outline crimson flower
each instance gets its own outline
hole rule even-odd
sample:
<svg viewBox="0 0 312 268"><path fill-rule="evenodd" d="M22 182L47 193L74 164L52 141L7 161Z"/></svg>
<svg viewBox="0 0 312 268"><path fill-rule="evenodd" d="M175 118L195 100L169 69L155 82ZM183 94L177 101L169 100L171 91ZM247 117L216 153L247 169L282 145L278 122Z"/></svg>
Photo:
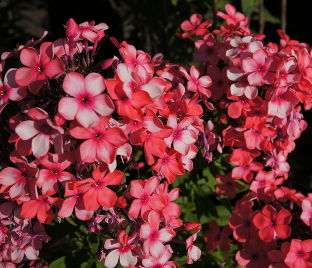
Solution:
<svg viewBox="0 0 312 268"><path fill-rule="evenodd" d="M160 155L160 157L155 164L154 163L153 169L163 175L167 180L169 184L173 183L176 177L176 175L184 175L185 173L182 163L175 159L178 157L178 156L176 151L172 149L169 150L164 152Z"/></svg>
<svg viewBox="0 0 312 268"><path fill-rule="evenodd" d="M58 188L58 181L64 184L66 182L74 180L74 176L70 173L63 170L71 165L71 161L68 153L63 155L57 154L48 154L40 160L41 164L48 169L41 169L38 175L37 184L42 190L43 195L49 194L47 195L52 195L57 192Z"/></svg>
<svg viewBox="0 0 312 268"><path fill-rule="evenodd" d="M76 124L71 125L70 133L74 138L81 139L88 139L80 145L79 151L82 161L90 163L96 161L102 161L110 165L115 159L117 154L117 149L121 146L126 143L128 139L124 133L120 128L116 127L109 128L108 123L108 118L104 117L95 125L91 126L87 128L82 127Z"/></svg>
<svg viewBox="0 0 312 268"><path fill-rule="evenodd" d="M74 183L75 187L80 189L84 192L83 196L83 200L86 210L92 211L96 210L101 206L108 208L112 208L115 204L117 200L117 194L106 186L111 185L119 185L122 181L124 176L123 172L116 170L111 173L107 173L107 168L103 165L99 165L92 173L92 178L88 178Z"/></svg>
<svg viewBox="0 0 312 268"><path fill-rule="evenodd" d="M132 203L129 210L129 215L135 218L137 218L139 214L140 210L141 211L141 215L143 218L143 215L147 212L153 208L151 208L152 204L151 203L152 199L151 197L157 187L158 187L159 183L159 179L156 177L158 176L154 176L149 179L144 181L140 180L132 180L131 183L130 194L131 196L136 198ZM160 204L162 208L164 206Z"/></svg>
<svg viewBox="0 0 312 268"><path fill-rule="evenodd" d="M278 238L281 239L285 239L289 237L291 233L291 229L288 225L290 222L292 217L290 212L286 209L282 209L277 213L276 209L271 205L266 205L262 210L262 211L258 213L254 216L253 221L254 225L259 229L259 236L261 240L268 242Z"/></svg>

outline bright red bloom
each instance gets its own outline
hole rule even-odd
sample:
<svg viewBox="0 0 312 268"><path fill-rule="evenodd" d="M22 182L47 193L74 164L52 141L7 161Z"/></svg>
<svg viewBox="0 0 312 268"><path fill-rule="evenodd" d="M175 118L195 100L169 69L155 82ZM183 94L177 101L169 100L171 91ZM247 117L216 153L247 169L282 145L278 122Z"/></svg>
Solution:
<svg viewBox="0 0 312 268"><path fill-rule="evenodd" d="M176 159L178 154L175 150L171 149L169 150L162 153L162 154L156 163L153 167L154 170L158 172L167 179L168 183L172 184L176 178L176 175L184 175L185 173L182 163L177 160Z"/></svg>
<svg viewBox="0 0 312 268"><path fill-rule="evenodd" d="M109 118L100 118L100 122L95 125L91 126L87 128L82 127L76 124L71 125L70 133L74 138L81 139L88 139L82 143L79 148L81 160L90 163L96 161L102 161L110 165L115 159L117 154L117 149L127 142L127 138L122 130L116 127L109 128L108 121Z"/></svg>
<svg viewBox="0 0 312 268"><path fill-rule="evenodd" d="M287 225L291 222L292 217L290 213L287 209L281 209L278 213L274 207L270 205L266 205L261 212L256 214L253 219L253 222L259 230L259 237L264 241L269 242L275 239L285 239L289 237L291 233L291 228Z"/></svg>
<svg viewBox="0 0 312 268"><path fill-rule="evenodd" d="M132 203L129 210L129 215L135 218L137 218L139 214L140 211L141 213L141 217L144 217L144 214L152 209L152 201L155 206L155 204L157 200L151 198L152 195L158 186L159 184L159 178L158 180L157 176L154 176L149 179L144 181L140 180L132 180L131 183L130 194L131 196L136 198ZM160 199L159 201L161 208L164 206L161 202Z"/></svg>
<svg viewBox="0 0 312 268"><path fill-rule="evenodd" d="M180 27L185 31L187 31L187 33L183 33L181 37L186 38L194 34L198 36L202 36L206 34L208 31L208 29L207 28L213 24L211 23L213 22L209 21L202 22L203 18L202 15L198 14L193 14L190 18L190 20L186 20L181 23Z"/></svg>
<svg viewBox="0 0 312 268"><path fill-rule="evenodd" d="M104 165L99 165L92 173L93 178L88 178L74 183L74 187L80 189L84 192L83 196L83 200L86 210L92 211L96 210L101 206L108 208L112 208L115 204L117 200L117 196L115 192L107 187L109 185L120 185L124 177L124 173L120 171L116 170L111 173L107 173L108 171Z"/></svg>
<svg viewBox="0 0 312 268"><path fill-rule="evenodd" d="M31 219L37 216L38 220L42 223L48 224L52 221L54 216L53 211L51 206L54 205L59 206L61 201L62 200L58 197L45 196L41 195L35 200L30 200L23 203L21 212L21 216L25 218Z"/></svg>
<svg viewBox="0 0 312 268"><path fill-rule="evenodd" d="M42 195L52 195L57 192L58 188L58 181L64 184L67 182L74 180L74 176L69 172L63 171L71 165L71 159L69 154L65 154L61 155L57 154L48 154L40 160L41 164L48 169L41 169L39 172L36 184L42 189Z"/></svg>

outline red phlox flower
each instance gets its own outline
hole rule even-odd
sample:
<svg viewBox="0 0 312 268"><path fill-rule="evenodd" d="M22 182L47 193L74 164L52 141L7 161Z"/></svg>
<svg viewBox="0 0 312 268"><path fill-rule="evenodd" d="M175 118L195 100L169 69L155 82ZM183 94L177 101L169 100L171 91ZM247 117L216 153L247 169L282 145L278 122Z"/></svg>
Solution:
<svg viewBox="0 0 312 268"><path fill-rule="evenodd" d="M172 149L168 150L167 150L160 155L159 158L152 168L166 178L169 184L173 183L176 177L176 175L184 175L185 173L182 163L177 160L178 156L178 152Z"/></svg>
<svg viewBox="0 0 312 268"><path fill-rule="evenodd" d="M202 36L206 34L208 31L208 29L206 29L212 25L212 22L210 21L206 21L202 22L203 18L202 15L198 14L193 14L190 18L190 20L186 20L182 22L180 26L182 30L187 31L187 32L182 34L181 36L184 38L186 38L192 35Z"/></svg>
<svg viewBox="0 0 312 268"><path fill-rule="evenodd" d="M238 36L237 36L230 40L230 45L233 47L226 51L226 56L232 58L239 56L242 58L249 56L257 50L263 47L263 45L261 41L255 40L255 38L251 36L245 36L242 38Z"/></svg>
<svg viewBox="0 0 312 268"><path fill-rule="evenodd" d="M209 229L205 232L204 238L206 245L206 251L209 253L215 250L219 244L222 251L228 251L230 248L230 242L228 238L232 233L232 232L231 228L227 225L222 228L222 230L220 230L220 226L218 225L216 221L212 221L209 225Z"/></svg>
<svg viewBox="0 0 312 268"><path fill-rule="evenodd" d="M311 227L312 227L312 199L311 197L302 201L302 212L300 216L301 220L307 225Z"/></svg>
<svg viewBox="0 0 312 268"><path fill-rule="evenodd" d="M195 143L197 141L198 131L194 128L192 128L192 118L187 118L187 117L183 119L178 123L178 119L176 115L174 114L170 114L168 118L167 125L168 126L172 128L172 132L170 136L169 137L164 139L164 140L169 148L173 143L173 147L175 150L183 155L186 155L190 149L190 145Z"/></svg>
<svg viewBox="0 0 312 268"><path fill-rule="evenodd" d="M129 211L129 215L137 219L141 211L141 217L144 217L145 213L149 212L152 209L158 208L160 211L164 206L162 199L153 197L155 191L159 184L159 180L157 176L154 176L145 181L139 180L132 180L130 188L130 195L136 199L132 201Z"/></svg>
<svg viewBox="0 0 312 268"><path fill-rule="evenodd" d="M48 154L40 159L40 163L48 169L42 169L39 171L36 184L42 189L42 195L52 195L57 192L58 188L58 181L64 185L67 182L75 180L74 176L69 172L63 171L71 165L72 161L71 156L68 152L62 155L60 154Z"/></svg>
<svg viewBox="0 0 312 268"><path fill-rule="evenodd" d="M117 153L118 148L125 144L128 139L124 133L120 128L116 127L110 128L108 122L109 118L105 117L101 117L99 122L95 125L91 126L87 128L82 127L75 123L71 125L70 134L74 137L78 139L88 139L80 145L79 149L81 160L88 163L92 163L96 160L106 162L104 163L111 164L115 160Z"/></svg>
<svg viewBox="0 0 312 268"><path fill-rule="evenodd" d="M37 199L24 202L22 206L21 216L28 219L31 219L37 216L39 222L46 224L48 224L53 220L54 214L52 209L52 205L60 206L61 199L59 197L55 197L40 195Z"/></svg>
<svg viewBox="0 0 312 268"><path fill-rule="evenodd" d="M258 267L268 267L270 263L270 262L267 255L271 250L275 249L276 245L274 242L266 243L258 239L255 239L251 240L247 241L249 242L243 244L243 250L241 250L237 251L235 258L239 265L240 265L247 268Z"/></svg>
<svg viewBox="0 0 312 268"><path fill-rule="evenodd" d="M80 188L84 192L83 197L83 202L85 206L86 210L92 211L96 210L101 206L107 208L112 208L115 204L117 200L117 196L115 192L107 187L109 185L120 185L124 177L124 173L120 171L116 170L111 173L107 173L108 171L104 165L99 165L92 173L92 178L88 178L74 183L74 187Z"/></svg>
<svg viewBox="0 0 312 268"><path fill-rule="evenodd" d="M226 195L231 199L233 199L236 195L236 190L242 189L243 187L242 185L235 181L231 175L231 173L226 174L228 175L220 175L216 177L216 181L219 183L221 183L216 186L216 192L221 195Z"/></svg>
<svg viewBox="0 0 312 268"><path fill-rule="evenodd" d="M225 10L227 14L224 13L219 11L218 10L217 15L225 20L227 24L238 24L242 22L245 24L247 24L248 18L243 15L242 13L238 12L236 12L236 8L233 6L229 4L225 5Z"/></svg>
<svg viewBox="0 0 312 268"><path fill-rule="evenodd" d="M255 227L253 225L252 220L255 213L252 209L253 203L253 202L248 200L243 202L239 203L229 220L229 226L233 231L233 235L236 240L240 242L244 243L249 240L252 234L252 233L256 231Z"/></svg>
<svg viewBox="0 0 312 268"><path fill-rule="evenodd" d="M10 167L7 167L0 172L0 185L3 185L0 189L0 193L2 193L6 191L8 191L9 196L11 199L15 199L20 197L26 194L26 179L22 174L22 172L18 169Z"/></svg>
<svg viewBox="0 0 312 268"><path fill-rule="evenodd" d="M158 252L157 256L155 256L151 255L146 258L142 260L142 263L145 268L175 268L179 265L178 262L174 261L169 261L172 255L173 251L169 245L168 245L164 247L163 251Z"/></svg>
<svg viewBox="0 0 312 268"><path fill-rule="evenodd" d="M206 75L200 77L200 73L198 69L194 66L191 66L190 70L190 74L188 74L186 70L184 68L180 68L180 70L184 75L188 81L187 84L187 88L189 91L196 92L208 98L211 96L211 91L207 88L212 85L212 81L210 77Z"/></svg>
<svg viewBox="0 0 312 268"><path fill-rule="evenodd" d="M291 229L288 225L292 218L291 213L286 209L282 209L278 211L274 207L270 205L266 205L262 210L262 211L258 213L254 216L253 221L254 225L259 229L259 236L261 240L268 242L272 241L274 239L285 239L289 237L291 233Z"/></svg>
<svg viewBox="0 0 312 268"><path fill-rule="evenodd" d="M60 206L60 210L58 212L58 216L62 218L69 217L71 216L75 208L75 214L78 219L83 220L89 220L92 218L93 212L94 211L90 211L86 210L83 199L84 188L80 189L76 187L74 182L67 182L69 183L65 183L65 192L64 196L67 197L65 200L63 200Z"/></svg>

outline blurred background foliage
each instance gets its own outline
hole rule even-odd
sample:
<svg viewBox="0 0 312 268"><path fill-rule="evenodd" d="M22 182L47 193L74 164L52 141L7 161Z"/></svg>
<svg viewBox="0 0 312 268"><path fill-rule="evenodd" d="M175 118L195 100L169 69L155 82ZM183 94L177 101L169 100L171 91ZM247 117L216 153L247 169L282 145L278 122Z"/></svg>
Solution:
<svg viewBox="0 0 312 268"><path fill-rule="evenodd" d="M22 44L33 37L39 37L44 30L48 30L49 34L46 40L54 40L65 35L63 26L71 16L79 23L92 20L97 23L104 22L109 25L108 35L114 36L120 41L125 40L138 48L153 54L160 52L164 54L166 59L176 63L193 63L193 44L188 41L180 39L176 34L182 21L189 18L192 13L201 13L205 19L212 19L218 27L223 22L214 15L218 10L224 10L225 4L231 3L240 11L249 17L251 30L255 33L263 30L267 41L279 42L276 30L284 27L291 38L311 44L310 17L311 11L308 7L310 0L238 0L91 0L82 2L69 0L0 0L0 52L13 49L17 43ZM223 172L223 168L227 165L226 160L220 156L208 165L204 159L197 159L192 172L186 176L180 176L173 186L181 188L181 196L178 201L182 208L183 220L188 221L199 221L205 224L202 229L206 230L209 222L215 220L221 225L227 224L231 209L231 204L229 200L215 193L216 180L215 176ZM47 226L47 230L53 238L50 244L45 248L43 253L52 268L57 267L103 267L102 263L98 262L94 256L99 253L101 246L100 238L95 235L88 235L87 230L79 221L69 218L61 223ZM312 147L312 129L311 124L297 142L296 150L288 157L291 168L290 177L286 184L305 193L311 191L312 185L311 153ZM192 267L219 267L222 262L227 259L226 267L234 267L233 254L224 253L218 251L212 255L204 255L201 262L193 264ZM106 38L103 45L103 57L111 57L113 47ZM174 250L184 256L186 248L177 246ZM305 112L305 118L310 124L312 116L311 112ZM186 259L181 257L178 261L185 267ZM282 15L282 8L287 2L287 12ZM204 249L202 238L197 243ZM261 16L265 19L259 24ZM203 238L203 231L199 236Z"/></svg>

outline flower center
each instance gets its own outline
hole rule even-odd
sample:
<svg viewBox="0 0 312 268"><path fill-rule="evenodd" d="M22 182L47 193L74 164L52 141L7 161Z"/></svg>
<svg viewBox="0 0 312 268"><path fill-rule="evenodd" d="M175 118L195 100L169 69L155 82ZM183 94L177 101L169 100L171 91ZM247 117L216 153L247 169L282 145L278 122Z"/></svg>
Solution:
<svg viewBox="0 0 312 268"><path fill-rule="evenodd" d="M98 132L95 136L96 139L100 139L102 136L103 135L99 133Z"/></svg>
<svg viewBox="0 0 312 268"><path fill-rule="evenodd" d="M4 89L4 88L0 90L0 96L5 96L7 92L6 89Z"/></svg>
<svg viewBox="0 0 312 268"><path fill-rule="evenodd" d="M82 97L82 102L86 104L90 103L89 102L89 99L85 97L83 99Z"/></svg>

